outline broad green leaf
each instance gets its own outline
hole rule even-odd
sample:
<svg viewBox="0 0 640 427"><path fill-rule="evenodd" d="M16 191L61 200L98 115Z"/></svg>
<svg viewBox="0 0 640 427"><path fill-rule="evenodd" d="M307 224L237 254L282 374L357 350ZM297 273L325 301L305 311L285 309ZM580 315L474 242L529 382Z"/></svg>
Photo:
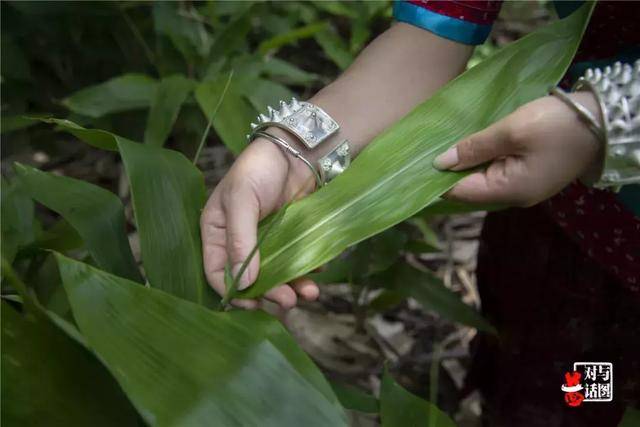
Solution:
<svg viewBox="0 0 640 427"><path fill-rule="evenodd" d="M1 214L2 220L0 221L1 229L2 257L11 263L19 249L29 244L35 239L34 220L34 209L33 202L29 196L24 192L24 186L19 179L13 179L10 183L2 177L1 184Z"/></svg>
<svg viewBox="0 0 640 427"><path fill-rule="evenodd" d="M263 72L270 78L286 84L295 85L307 85L316 81L319 77L318 75L306 71L286 61L274 57L266 60L261 67Z"/></svg>
<svg viewBox="0 0 640 427"><path fill-rule="evenodd" d="M191 19L185 15L195 11L185 9L182 5L176 2L155 2L153 5L153 17L154 27L157 34L166 36L177 50L181 53L187 63L192 64L202 58L206 57L210 50L212 41L203 24L196 19ZM182 15L179 11L183 11Z"/></svg>
<svg viewBox="0 0 640 427"><path fill-rule="evenodd" d="M425 217L430 217L436 215L443 215L462 214L471 212L488 211L496 211L505 207L495 204L473 204L441 199L440 199L429 205L417 214L416 216Z"/></svg>
<svg viewBox="0 0 640 427"><path fill-rule="evenodd" d="M241 2L242 8L237 12L235 17L217 34L213 42L210 54L211 59L227 56L236 49L243 46L246 42L247 35L251 29L252 6L251 2Z"/></svg>
<svg viewBox="0 0 640 427"><path fill-rule="evenodd" d="M274 286L305 274L341 253L344 249L411 216L433 202L466 174L436 171L431 165L435 156L468 134L481 130L525 103L545 94L550 86L558 82L570 63L590 15L593 4L585 4L572 15L539 30L511 44L448 84L407 116L376 138L355 160L348 170L322 189L289 207L280 225L272 230L261 248L261 270L256 283L240 295L254 298Z"/></svg>
<svg viewBox="0 0 640 427"><path fill-rule="evenodd" d="M432 310L448 319L468 325L489 333L496 333L495 328L472 307L462 302L458 295L444 286L441 280L431 272L419 270L404 262L400 262L388 271L380 275L377 279L385 282L386 287L405 297L411 297L418 301L424 308Z"/></svg>
<svg viewBox="0 0 640 427"><path fill-rule="evenodd" d="M158 146L162 146L169 135L176 120L181 107L184 102L194 87L194 83L189 79L181 75L173 75L162 79L158 85L157 89L151 103L151 108L149 112L144 138L144 143Z"/></svg>
<svg viewBox="0 0 640 427"><path fill-rule="evenodd" d="M365 413L378 413L379 409L379 402L375 397L353 386L335 382L331 382L331 386L342 406L347 409Z"/></svg>
<svg viewBox="0 0 640 427"><path fill-rule="evenodd" d="M118 385L97 359L40 313L20 313L6 302L2 302L2 409L2 424L8 426L34 426L38 425L57 426L138 426L138 417Z"/></svg>
<svg viewBox="0 0 640 427"><path fill-rule="evenodd" d="M283 100L287 102L296 95L292 91L282 84L268 80L258 78L251 82L251 85L243 89L243 93L251 103L254 108L258 111L263 112L267 110L267 106L271 106L276 109L279 108L279 101Z"/></svg>
<svg viewBox="0 0 640 427"><path fill-rule="evenodd" d="M2 116L0 120L0 133L4 134L18 130L24 129L32 126L38 124L38 121L34 119L37 117L45 117L45 114L22 114L24 115Z"/></svg>
<svg viewBox="0 0 640 427"><path fill-rule="evenodd" d="M117 140L125 138L119 136L103 130L97 129L87 129L69 120L52 118L41 119L42 122L56 125L56 129L64 131L73 135L82 141L97 148L113 151L118 151Z"/></svg>
<svg viewBox="0 0 640 427"><path fill-rule="evenodd" d="M45 172L24 165L16 164L16 170L23 185L24 191L33 199L59 214L74 227L83 239L90 254L101 268L114 274L137 281L142 281L127 239L123 205L117 196L106 190L87 182Z"/></svg>
<svg viewBox="0 0 640 427"><path fill-rule="evenodd" d="M213 116L213 126L216 132L229 150L235 154L239 154L247 144L246 137L250 130L250 123L255 120L256 113L242 96L240 91L233 82L225 93L229 75L222 75L216 80L200 84L196 90L196 98L203 112L209 121Z"/></svg>
<svg viewBox="0 0 640 427"><path fill-rule="evenodd" d="M345 42L333 27L329 27L315 34L314 38L321 47L326 55L331 60L341 69L345 69L353 62L354 57L350 52Z"/></svg>
<svg viewBox="0 0 640 427"><path fill-rule="evenodd" d="M125 74L96 85L84 88L68 97L61 102L74 113L96 118L112 113L145 108L149 106L153 98L158 83L153 79L143 74Z"/></svg>
<svg viewBox="0 0 640 427"><path fill-rule="evenodd" d="M204 280L199 227L199 216L205 200L204 180L200 171L179 152L122 140L117 142L131 187L132 200L140 239L143 263L147 278L152 286L188 300L201 303L210 302L213 292Z"/></svg>
<svg viewBox="0 0 640 427"><path fill-rule="evenodd" d="M311 363L305 356L305 368L296 366L302 353L282 353L281 346L294 346L293 341L274 343L263 332L271 327L263 324L276 321L263 313L214 312L154 289L136 286L130 282L65 257L57 255L64 284L79 328L89 344L109 368L146 422L153 426L197 426L204 425L229 426L346 426L345 417L337 400L326 384L323 390L317 387L314 378L307 375ZM315 377L320 375L316 368Z"/></svg>
<svg viewBox="0 0 640 427"><path fill-rule="evenodd" d="M258 47L258 52L263 55L289 44L296 42L301 39L312 37L318 33L324 31L327 27L327 22L317 22L310 24L292 30L286 33L277 35L269 39L263 41Z"/></svg>
<svg viewBox="0 0 640 427"><path fill-rule="evenodd" d="M456 424L450 419L448 415L438 409L435 405L412 394L396 383L386 369L383 376L380 394L381 420L382 427L416 427L420 426L429 427L456 427Z"/></svg>

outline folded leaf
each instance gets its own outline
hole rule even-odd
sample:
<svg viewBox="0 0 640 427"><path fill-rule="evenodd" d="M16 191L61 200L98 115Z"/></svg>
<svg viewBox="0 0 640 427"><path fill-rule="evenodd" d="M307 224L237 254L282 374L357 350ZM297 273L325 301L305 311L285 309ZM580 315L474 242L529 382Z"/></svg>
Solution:
<svg viewBox="0 0 640 427"><path fill-rule="evenodd" d="M283 353L282 349L294 345L292 341L273 342L264 332L274 330L267 324L276 321L263 313L214 312L154 289L137 286L130 282L58 254L59 267L77 324L87 341L111 371L147 423L153 426L196 426L205 425L228 426L346 426L345 416L327 384L319 388L316 383L321 374L316 370L311 377L307 371L314 366L307 358L300 368L300 357L305 357L299 350Z"/></svg>
<svg viewBox="0 0 640 427"><path fill-rule="evenodd" d="M195 85L191 80L181 75L174 75L169 77L162 79L159 84L151 103L151 108L149 112L144 138L144 143L158 146L162 146L169 135L176 120L181 107L184 102Z"/></svg>
<svg viewBox="0 0 640 427"><path fill-rule="evenodd" d="M433 404L410 393L396 383L386 369L383 376L380 394L380 400L382 427L402 427L413 426L436 427L456 427L456 424L450 419L448 415L441 411Z"/></svg>
<svg viewBox="0 0 640 427"><path fill-rule="evenodd" d="M118 385L97 359L40 313L21 314L6 302L2 302L1 314L2 318L2 424L8 426L30 426L41 425L65 427L70 426L138 426L138 416Z"/></svg>
<svg viewBox="0 0 640 427"><path fill-rule="evenodd" d="M142 280L127 239L123 205L117 196L106 190L84 181L40 171L32 167L16 164L16 170L26 193L35 200L59 214L75 228L84 241L88 251L100 267L116 275L141 282Z"/></svg>
<svg viewBox="0 0 640 427"><path fill-rule="evenodd" d="M112 113L149 107L158 83L155 80L145 75L139 74L125 74L96 85L84 88L63 100L63 104L72 111L79 114L96 118Z"/></svg>
<svg viewBox="0 0 640 427"><path fill-rule="evenodd" d="M570 63L594 5L590 3L584 5L570 16L541 29L511 44L454 80L404 118L375 139L355 160L349 169L327 186L308 197L288 207L281 224L270 232L261 248L261 269L256 283L241 294L245 297L257 297L274 286L305 274L341 253L344 249L409 217L433 202L466 174L436 171L431 164L435 156L465 136L483 129L521 105L545 94L550 86L558 82Z"/></svg>
<svg viewBox="0 0 640 427"><path fill-rule="evenodd" d="M114 151L118 151L117 141L121 139L127 139L106 131L98 129L87 129L69 120L52 118L40 119L43 122L57 125L56 129L67 132L84 142L97 148L107 150Z"/></svg>
<svg viewBox="0 0 640 427"><path fill-rule="evenodd" d="M119 140L118 145L131 187L132 199L142 252L142 258L147 278L151 285L185 299L199 303L212 302L215 294L205 281L203 270L199 224L199 215L205 200L204 180L200 171L179 152L123 140Z"/></svg>

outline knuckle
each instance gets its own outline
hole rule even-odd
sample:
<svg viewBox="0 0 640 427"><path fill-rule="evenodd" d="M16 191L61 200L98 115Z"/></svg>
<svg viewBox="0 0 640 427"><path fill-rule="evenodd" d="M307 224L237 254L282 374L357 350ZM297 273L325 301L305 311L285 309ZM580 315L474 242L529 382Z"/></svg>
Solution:
<svg viewBox="0 0 640 427"><path fill-rule="evenodd" d="M462 162L467 162L474 161L477 157L478 153L478 149L476 139L472 136L464 140L457 146L458 152L459 157Z"/></svg>

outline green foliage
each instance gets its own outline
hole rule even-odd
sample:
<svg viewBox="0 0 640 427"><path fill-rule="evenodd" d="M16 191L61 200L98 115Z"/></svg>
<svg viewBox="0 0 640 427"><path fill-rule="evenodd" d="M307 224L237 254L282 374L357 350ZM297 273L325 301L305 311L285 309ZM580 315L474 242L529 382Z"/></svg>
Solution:
<svg viewBox="0 0 640 427"><path fill-rule="evenodd" d="M89 252L97 264L106 271L138 281L142 280L129 245L125 231L124 209L120 200L113 194L106 190L86 182L44 172L17 163L16 169L24 192L34 200L59 213L79 233L86 245Z"/></svg>
<svg viewBox="0 0 640 427"><path fill-rule="evenodd" d="M378 137L360 153L349 169L329 185L289 207L281 222L265 240L261 252L261 270L256 283L244 292L245 297L259 296L274 286L305 274L340 254L344 249L405 219L432 203L466 174L436 171L431 164L435 156L466 135L482 129L521 105L546 93L549 87L557 83L569 65L590 15L591 7L586 5L567 18L556 22L505 47L489 59L465 72Z"/></svg>
<svg viewBox="0 0 640 427"><path fill-rule="evenodd" d="M156 290L143 287L62 256L57 256L62 278L80 331L113 374L147 423L154 425L198 426L210 424L213 419L217 425L268 426L297 426L301 423L311 426L345 426L346 422L340 406L328 385L311 362L282 331L276 320L262 313L214 312Z"/></svg>
<svg viewBox="0 0 640 427"><path fill-rule="evenodd" d="M442 427L455 427L456 425L448 416L431 403L420 398L408 392L395 382L389 373L385 370L383 376L380 395L380 399L382 427L415 426Z"/></svg>
<svg viewBox="0 0 640 427"><path fill-rule="evenodd" d="M109 190L83 181L19 165L12 180L2 180L3 305L2 310L2 420L9 425L118 425L178 425L347 425L343 408L381 414L383 426L403 426L427 418L434 426L453 425L435 406L406 392L385 373L379 400L350 387L332 386L276 319L262 312L213 311L217 298L204 280L198 219L205 200L204 178L195 165L202 144L220 142L236 155L242 151L251 119L277 100L313 91L351 62L380 24L388 25L390 2L320 2L117 2L91 4L2 2L3 143L15 152L61 140L61 131L121 159L129 185L133 215L128 224L123 202ZM440 244L424 219L431 215L459 210L460 205L432 203L462 175L436 172L429 166L434 155L463 135L479 129L537 95L558 79L573 53L589 11L585 5L582 12L510 46L473 68L383 135L335 183L267 220L261 229L262 272L256 285L241 294L254 297L339 255L345 248L359 242L315 277L324 282L348 281L357 292L377 288L383 293L365 312L389 307L408 297L452 320L492 332L492 327L428 272L415 269L404 262L406 253L439 250ZM311 67L296 55L310 46L322 49L323 56ZM136 263L126 235L131 231L140 241L143 270ZM57 213L54 225L35 214L34 201ZM66 119L42 118L43 111ZM389 228L413 215L411 222Z"/></svg>

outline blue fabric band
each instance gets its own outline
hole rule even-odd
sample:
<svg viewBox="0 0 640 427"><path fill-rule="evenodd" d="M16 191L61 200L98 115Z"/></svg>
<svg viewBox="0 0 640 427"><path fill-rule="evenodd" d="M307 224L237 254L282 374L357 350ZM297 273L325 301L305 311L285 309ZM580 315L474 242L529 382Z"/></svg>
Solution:
<svg viewBox="0 0 640 427"><path fill-rule="evenodd" d="M491 25L482 25L454 18L434 12L411 3L395 0L393 10L395 19L418 27L429 31L439 36L465 44L472 45L482 44L489 35L492 27Z"/></svg>

